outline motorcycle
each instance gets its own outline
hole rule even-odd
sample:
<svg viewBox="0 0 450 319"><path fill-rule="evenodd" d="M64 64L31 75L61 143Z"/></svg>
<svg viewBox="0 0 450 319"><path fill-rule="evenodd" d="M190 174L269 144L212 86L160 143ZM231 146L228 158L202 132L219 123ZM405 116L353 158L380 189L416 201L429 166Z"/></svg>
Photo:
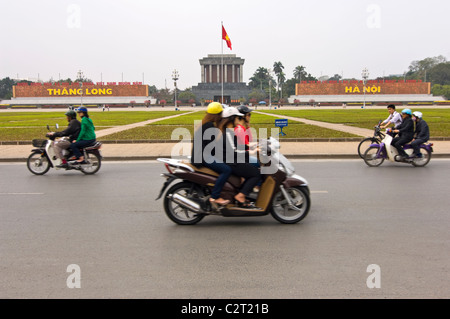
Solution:
<svg viewBox="0 0 450 319"><path fill-rule="evenodd" d="M231 203L225 206L213 204L209 201L212 189L215 183L218 174L212 170L205 167L197 167L186 161L177 159L165 158L156 159L164 164L168 172L161 174L166 180L156 200L160 199L165 192L163 204L166 215L175 223L181 225L194 225L209 215L217 215L225 217L237 217L260 216L271 214L274 219L284 224L294 224L305 218L310 210L311 203L309 185L306 179L296 174L294 168L287 158L278 152L279 142L272 137L265 142L260 155L260 162L274 164L269 174L263 174L264 180L261 185L259 192L254 191L247 196L247 200L254 201L254 207L244 208ZM231 176L223 188L221 197L231 201L238 192L241 184L241 177ZM176 180L180 180L166 191L167 187Z"/></svg>
<svg viewBox="0 0 450 319"><path fill-rule="evenodd" d="M408 156L408 158L404 159L399 155L397 150L392 144L393 137L389 131L385 131L387 132L384 138L380 144L376 143L370 145L363 155L363 159L366 164L371 167L378 167L387 159L392 162L399 162L411 164L417 167L423 167L427 165L431 159L432 154L433 150L433 143L428 143L420 145L420 152L421 156L413 156L413 150L411 144L407 144L403 146L403 148Z"/></svg>
<svg viewBox="0 0 450 319"><path fill-rule="evenodd" d="M39 175L43 175L48 172L50 168L70 170L78 170L87 175L94 174L100 170L102 157L100 149L102 147L102 143L97 141L93 145L86 147L81 150L85 159L86 164L80 164L75 161L68 161L66 167L57 167L63 163L56 155L54 147L55 137L48 134L46 134L47 139L33 139L31 144L35 147L31 152L27 160L27 167L32 174ZM64 159L68 159L73 155L70 149L63 150ZM47 124L47 128L50 132L50 128ZM64 137L61 139L68 139L68 137ZM55 128L59 128L57 124Z"/></svg>

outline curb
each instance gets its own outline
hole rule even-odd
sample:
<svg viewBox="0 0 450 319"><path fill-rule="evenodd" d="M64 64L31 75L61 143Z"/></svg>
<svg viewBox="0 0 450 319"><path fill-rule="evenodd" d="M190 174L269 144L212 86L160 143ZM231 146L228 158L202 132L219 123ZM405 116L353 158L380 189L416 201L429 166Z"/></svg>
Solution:
<svg viewBox="0 0 450 319"><path fill-rule="evenodd" d="M285 155L286 158L291 159L361 159L357 154L305 154L303 155ZM170 158L170 155L160 155L158 156L119 156L105 157L101 160L104 162L119 161L146 161L155 160L159 158ZM17 162L26 162L28 158L0 158L0 163ZM440 154L433 154L431 158L450 158L450 153L442 153Z"/></svg>
<svg viewBox="0 0 450 319"><path fill-rule="evenodd" d="M279 138L280 142L343 142L359 142L365 138L363 137L359 138L351 137L346 138ZM97 139L104 144L141 144L146 143L150 144L155 143L171 143L188 142L183 140L105 140ZM0 141L0 145L32 145L30 141ZM433 139L429 142L446 141L450 141L450 137L433 137Z"/></svg>

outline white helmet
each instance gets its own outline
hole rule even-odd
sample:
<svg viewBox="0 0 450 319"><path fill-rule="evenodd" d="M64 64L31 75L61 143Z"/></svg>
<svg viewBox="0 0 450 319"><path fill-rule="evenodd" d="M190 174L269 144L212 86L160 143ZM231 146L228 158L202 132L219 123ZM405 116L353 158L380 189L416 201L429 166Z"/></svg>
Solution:
<svg viewBox="0 0 450 319"><path fill-rule="evenodd" d="M421 119L422 117L423 116L421 112L417 111L415 111L414 113L413 111L413 115L417 118Z"/></svg>
<svg viewBox="0 0 450 319"><path fill-rule="evenodd" d="M241 113L234 107L228 107L224 109L222 114L222 118L227 118L235 115L238 116L243 116L245 115Z"/></svg>

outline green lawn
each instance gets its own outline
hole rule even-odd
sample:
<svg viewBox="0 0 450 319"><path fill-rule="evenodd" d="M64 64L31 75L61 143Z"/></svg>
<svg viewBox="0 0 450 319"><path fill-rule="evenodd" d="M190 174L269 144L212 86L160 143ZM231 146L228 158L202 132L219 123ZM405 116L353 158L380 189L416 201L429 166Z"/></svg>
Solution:
<svg viewBox="0 0 450 319"><path fill-rule="evenodd" d="M196 112L187 115L150 124L144 127L141 127L113 134L103 137L102 140L134 140L157 139L171 139L173 133L175 129L180 128L187 130L192 137L193 135L195 120L201 121L205 113L203 112ZM348 133L326 129L311 125L304 124L299 122L295 123L291 121L289 127L282 129L287 135L279 138L331 138L358 137ZM276 118L272 116L254 113L251 120L252 126L257 131L259 136L260 129L265 129L267 136L271 136L271 129L275 127L274 123ZM181 139L177 134L174 139L178 140Z"/></svg>
<svg viewBox="0 0 450 319"><path fill-rule="evenodd" d="M46 127L50 124L50 130L53 131L57 130L55 126L56 124L60 125L58 131L63 130L67 125L67 121L64 114L66 110L58 112L0 112L0 141L22 141L31 140L35 138L43 138L48 131ZM93 121L97 131L111 127L129 124L178 114L187 112L173 111L135 111L131 112L123 111L106 111L104 112L91 112L90 117Z"/></svg>
<svg viewBox="0 0 450 319"><path fill-rule="evenodd" d="M317 109L317 110L282 110L261 111L267 113L276 114L332 123L338 123L346 125L370 129L373 129L379 120L385 120L389 115L388 110L376 109L372 110L365 108L367 109L340 109L332 110L328 109L324 110ZM423 108L413 108L412 111L419 111L423 113L423 119L428 123L430 130L430 135L433 137L450 137L450 109L430 109L421 107ZM402 109L398 109L400 112Z"/></svg>
<svg viewBox="0 0 450 319"><path fill-rule="evenodd" d="M47 123L52 126L51 130L55 130L55 124L59 124L61 130L68 126L63 111L53 112L0 112L0 141L9 141L30 140L34 138L42 138L47 131L46 127ZM387 118L388 114L387 110L379 109L340 109L288 110L265 110L261 112L295 117L334 123L341 123L346 125L372 129L379 121ZM160 121L141 127L102 137L101 140L129 140L170 139L175 128L184 128L188 130L192 137L195 119L199 121L205 116L205 111L197 111L190 114L183 115L175 118ZM152 119L165 117L186 112L174 111L108 111L103 112L91 112L90 115L98 132L106 128L140 122ZM311 125L307 125L300 122L289 121L289 126L282 130L288 135L280 138L333 138L356 137L352 134L326 129ZM421 111L429 125L432 137L450 137L450 109L430 109L422 107L413 110ZM270 136L270 128L275 128L274 122L277 117L256 113L252 113L251 126L258 131L265 128Z"/></svg>
<svg viewBox="0 0 450 319"><path fill-rule="evenodd" d="M59 124L61 126L67 126L66 116L63 114L67 111L62 111L58 112L0 112L0 127L25 127L34 126L34 127ZM124 125L169 116L187 112L173 111L135 111L131 112L123 111L107 111L103 112L91 112L89 115L96 127L106 126L110 127L113 126Z"/></svg>

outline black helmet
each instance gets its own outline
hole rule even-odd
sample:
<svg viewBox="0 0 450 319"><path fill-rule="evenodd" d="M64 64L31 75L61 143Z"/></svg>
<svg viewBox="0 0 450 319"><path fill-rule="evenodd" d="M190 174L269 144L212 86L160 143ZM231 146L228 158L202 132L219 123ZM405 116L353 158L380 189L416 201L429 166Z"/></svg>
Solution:
<svg viewBox="0 0 450 319"><path fill-rule="evenodd" d="M71 118L76 118L77 116L76 112L72 110L70 110L66 112L65 115L70 117Z"/></svg>
<svg viewBox="0 0 450 319"><path fill-rule="evenodd" d="M254 111L247 106L245 105L241 105L237 107L237 108L239 112L244 114L244 115L248 113L252 113L250 112Z"/></svg>

